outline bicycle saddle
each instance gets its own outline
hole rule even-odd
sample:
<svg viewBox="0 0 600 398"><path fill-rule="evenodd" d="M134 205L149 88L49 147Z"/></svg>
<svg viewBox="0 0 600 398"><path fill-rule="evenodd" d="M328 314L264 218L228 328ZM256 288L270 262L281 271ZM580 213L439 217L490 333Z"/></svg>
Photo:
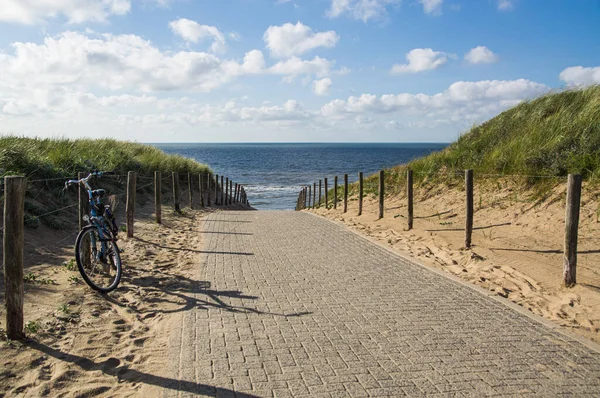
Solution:
<svg viewBox="0 0 600 398"><path fill-rule="evenodd" d="M96 190L92 190L92 197L95 198L100 198L104 196L106 192L104 189L98 189Z"/></svg>

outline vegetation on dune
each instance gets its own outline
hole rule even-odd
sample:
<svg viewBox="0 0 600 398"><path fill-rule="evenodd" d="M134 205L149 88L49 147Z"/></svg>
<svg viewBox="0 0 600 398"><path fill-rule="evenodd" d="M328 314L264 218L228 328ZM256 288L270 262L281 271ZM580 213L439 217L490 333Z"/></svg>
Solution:
<svg viewBox="0 0 600 398"><path fill-rule="evenodd" d="M406 167L421 173L461 171L467 169L473 169L479 173L511 175L540 175L565 176L569 173L581 173L587 178L597 178L600 171L600 85L582 89L547 94L536 99L524 102L511 109L472 129L442 151L409 163Z"/></svg>
<svg viewBox="0 0 600 398"><path fill-rule="evenodd" d="M407 169L413 170L415 183L446 183L454 185L464 178L464 170L473 169L476 177L481 175L508 176L524 176L517 179L529 186L534 186L542 192L551 187L554 180L542 177L564 177L571 173L580 173L587 181L600 182L600 85L586 88L547 94L535 99L524 102L473 128L443 150L396 167L386 170L386 182L391 192L404 190ZM371 175L365 179L366 193L377 192L378 175ZM358 192L355 184L351 188L352 193Z"/></svg>
<svg viewBox="0 0 600 398"><path fill-rule="evenodd" d="M415 183L462 185L464 170L473 169L476 180L481 175L504 176L523 176L512 179L535 188L541 194L547 191L557 180L543 177L565 177L570 173L580 173L588 181L595 183L600 182L600 86L552 93L524 102L473 128L443 150L398 166L385 170L386 193L404 192L406 181L406 170L413 170ZM377 194L378 189L378 173L365 177L365 195ZM349 196L358 194L358 183L349 186ZM343 194L341 188L338 193L340 199ZM333 188L328 194L333 198Z"/></svg>
<svg viewBox="0 0 600 398"><path fill-rule="evenodd" d="M188 173L198 173L210 171L207 166L191 159L176 155L169 155L154 147L143 144L106 139L95 140L91 139L51 139L29 138L13 136L0 137L0 176L13 174L24 175L31 179L73 177L80 171L89 171L93 170L112 171L122 174L128 171L134 171L140 174L150 175L155 171Z"/></svg>
<svg viewBox="0 0 600 398"><path fill-rule="evenodd" d="M13 175L25 175L28 179L25 203L25 226L36 228L43 224L56 229L66 228L76 219L74 207L77 203L77 189L73 188L63 192L64 183L67 179L76 177L78 172L101 171L111 171L122 177L129 171L138 172L137 199L142 204L153 189L153 173L160 170L165 176L162 187L165 193L169 192L170 182L169 176L172 171L180 173L181 182L187 181L187 173L197 174L211 172L208 166L182 156L168 154L150 145L106 139L47 139L6 136L0 138L0 176ZM93 181L91 186L106 189L109 194L115 194L123 198L126 186L126 178L105 178L101 181ZM3 186L0 182L0 203L3 199Z"/></svg>

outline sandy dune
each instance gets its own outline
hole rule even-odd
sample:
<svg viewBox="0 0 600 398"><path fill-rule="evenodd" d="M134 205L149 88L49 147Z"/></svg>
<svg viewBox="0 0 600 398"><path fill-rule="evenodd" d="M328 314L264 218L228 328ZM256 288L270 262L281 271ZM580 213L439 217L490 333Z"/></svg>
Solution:
<svg viewBox="0 0 600 398"><path fill-rule="evenodd" d="M170 319L189 307L189 300L185 294L196 282L192 277L199 253L191 248L200 247L199 221L204 212L185 209L184 215L176 215L169 209L163 208L163 225L156 225L151 218L151 209L146 207L139 211L135 226L136 238L128 239L123 236L120 244L123 249L124 276L118 289L106 296L95 293L83 283L76 268L70 269L62 263L73 258L72 247L74 239L71 232L62 233L44 228L26 231L26 274L32 273L38 282L26 283L25 310L25 321L35 322L38 331L28 330L30 339L23 343L2 341L0 348L0 395L33 397L44 396L127 396L167 384L173 381L162 377ZM4 328L5 316L2 308L0 312L0 328Z"/></svg>

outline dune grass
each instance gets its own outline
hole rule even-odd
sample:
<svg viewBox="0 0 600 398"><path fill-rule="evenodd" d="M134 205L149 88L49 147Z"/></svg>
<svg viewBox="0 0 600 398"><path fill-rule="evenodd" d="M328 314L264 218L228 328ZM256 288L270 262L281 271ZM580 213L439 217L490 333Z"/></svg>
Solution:
<svg viewBox="0 0 600 398"><path fill-rule="evenodd" d="M392 195L405 192L407 170L413 170L415 185L427 185L444 184L450 187L464 187L464 170L473 169L477 183L497 184L499 178L505 177L519 185L536 191L534 197L546 195L550 189L570 173L579 173L587 181L595 186L600 184L600 86L553 92L531 100L525 101L482 124L472 128L453 143L442 150L421 158L385 170L386 194ZM364 178L364 195L377 195L379 177L376 173ZM349 196L358 195L358 182L349 185ZM329 197L333 199L333 188L329 188ZM342 200L342 190L340 186L338 201ZM479 179L483 176L493 177Z"/></svg>
<svg viewBox="0 0 600 398"><path fill-rule="evenodd" d="M474 169L475 178L485 175L495 177L487 180L494 183L494 178L509 177L519 184L538 190L541 195L552 187L558 180L547 177L565 177L570 173L581 173L584 179L595 184L600 183L600 86L550 93L522 103L471 129L443 150L398 166L385 170L386 192L392 194L404 191L406 182L406 170L413 170L415 184L446 184L450 186L462 186L465 169ZM365 195L375 194L378 190L378 174L365 176ZM358 191L357 183L350 185L349 195L356 195ZM333 189L328 195L333 196Z"/></svg>
<svg viewBox="0 0 600 398"><path fill-rule="evenodd" d="M75 176L79 171L89 171L93 170L112 171L123 174L131 170L143 175L151 175L155 171L188 173L204 173L210 171L208 166L181 156L167 154L152 146L136 143L105 139L94 140L90 139L50 139L28 138L13 136L0 137L0 176L15 174L24 175L30 179L58 178Z"/></svg>
<svg viewBox="0 0 600 398"><path fill-rule="evenodd" d="M28 180L25 202L25 225L36 228L43 224L56 229L66 228L76 219L77 189L63 190L65 179L76 177L79 172L87 172L96 170L115 172L119 177L92 181L94 187L106 189L109 194L123 195L126 187L126 178L122 178L129 170L138 173L137 200L142 204L150 198L153 191L153 173L160 170L166 178L161 185L166 196L170 191L170 181L168 177L171 172L179 172L181 184L187 182L187 174L212 173L208 166L183 156L167 154L153 146L109 139L94 140L90 139L47 139L6 136L0 138L0 176L13 175L25 175ZM3 186L0 182L0 202L3 202Z"/></svg>
<svg viewBox="0 0 600 398"><path fill-rule="evenodd" d="M479 173L518 175L540 175L565 176L569 173L581 173L586 178L597 178L600 171L600 86L594 86L580 90L570 90L558 93L550 93L533 100L524 102L480 125L473 128L448 147L441 151L411 162L407 166L417 173L450 172L472 169Z"/></svg>

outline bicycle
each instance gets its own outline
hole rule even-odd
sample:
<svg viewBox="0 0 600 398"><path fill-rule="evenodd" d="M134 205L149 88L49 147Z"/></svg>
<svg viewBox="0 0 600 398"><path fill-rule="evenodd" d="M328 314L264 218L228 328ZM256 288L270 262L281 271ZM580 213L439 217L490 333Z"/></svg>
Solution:
<svg viewBox="0 0 600 398"><path fill-rule="evenodd" d="M93 177L101 178L106 172L92 172L86 177L79 180L68 180L65 184L65 190L73 184L82 184L87 191L90 210L89 215L84 215L83 220L87 223L77 235L75 247L75 255L78 268L85 282L93 289L103 293L107 293L115 289L120 282L122 271L122 266L119 249L117 243L118 228L113 213L115 203L103 205L101 200L107 192L103 189L92 189L88 181Z"/></svg>

